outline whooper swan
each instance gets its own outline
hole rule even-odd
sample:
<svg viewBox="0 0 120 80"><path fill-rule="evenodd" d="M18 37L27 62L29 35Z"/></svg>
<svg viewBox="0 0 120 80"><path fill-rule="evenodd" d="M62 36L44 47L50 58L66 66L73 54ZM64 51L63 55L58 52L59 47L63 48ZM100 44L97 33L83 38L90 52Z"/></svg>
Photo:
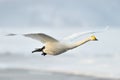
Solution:
<svg viewBox="0 0 120 80"><path fill-rule="evenodd" d="M97 41L97 38L93 35L82 40L77 42L71 43L67 43L60 41L59 41L56 39L50 36L43 33L35 33L31 34L22 34L26 37L29 37L37 40L43 43L45 45L41 48L38 48L33 51L32 52L32 53L37 52L42 52L42 54L43 56L48 55L58 55L63 53L67 51L75 48L86 43L86 42L93 41ZM76 36L80 36L81 35L94 33L96 32L84 32L86 33L79 34L75 34L71 36L67 37L70 38L75 38ZM13 36L17 34L15 34L9 34L6 36ZM66 38L65 39L66 41Z"/></svg>

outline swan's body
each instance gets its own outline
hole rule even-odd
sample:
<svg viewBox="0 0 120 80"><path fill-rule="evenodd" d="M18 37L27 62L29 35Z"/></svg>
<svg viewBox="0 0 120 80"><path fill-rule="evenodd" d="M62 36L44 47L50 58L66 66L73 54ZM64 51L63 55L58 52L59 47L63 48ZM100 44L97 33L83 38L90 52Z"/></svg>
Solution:
<svg viewBox="0 0 120 80"><path fill-rule="evenodd" d="M43 52L42 56L43 54L44 56L48 54L49 55L58 55L69 50L77 47L89 41L96 41L97 40L95 36L91 36L81 41L76 42L71 44L66 44L68 43L61 42L53 38L52 37L42 33L37 33L39 34L25 34L24 36L28 37L41 41L44 45L44 47L43 48L39 48L33 51L32 53L37 52Z"/></svg>
<svg viewBox="0 0 120 80"><path fill-rule="evenodd" d="M68 45L63 43L58 42L55 42L51 43L46 43L45 45L45 49L43 49L43 52L47 54L53 55L57 55L67 51L68 49L69 51L69 49Z"/></svg>

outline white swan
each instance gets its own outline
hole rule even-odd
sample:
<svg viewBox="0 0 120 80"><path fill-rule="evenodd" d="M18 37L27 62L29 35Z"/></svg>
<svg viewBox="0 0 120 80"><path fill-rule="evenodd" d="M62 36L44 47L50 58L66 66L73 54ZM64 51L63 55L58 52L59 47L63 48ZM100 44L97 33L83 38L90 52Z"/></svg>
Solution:
<svg viewBox="0 0 120 80"><path fill-rule="evenodd" d="M42 33L38 33L34 34L24 34L25 37L29 37L40 41L45 45L41 48L38 48L33 51L32 52L32 53L37 52L42 52L42 55L45 55L43 56L48 55L58 55L69 50L77 47L89 41L96 41L97 40L95 36L93 35L81 41L76 42L71 44L65 43L57 40L52 37Z"/></svg>
<svg viewBox="0 0 120 80"><path fill-rule="evenodd" d="M41 48L38 48L33 51L32 52L32 53L37 52L42 52L42 56L43 54L44 56L48 54L49 55L58 55L71 49L73 49L87 42L92 41L97 41L97 38L93 35L89 37L84 39L84 40L76 42L70 44L69 42L69 44L62 41L59 41L56 39L43 33L36 33L32 34L23 34L23 36L32 38L37 40L43 43L45 45ZM88 34L98 33L103 32L107 30L108 30L109 26L108 26L103 30L96 31L92 32L94 31L90 31L79 33L80 32L70 35L72 36L67 36L69 37L62 39L65 41L70 40L68 39L73 39L71 40L78 38L80 36ZM19 34L15 34L11 33L13 34L8 34L5 36L14 36Z"/></svg>
<svg viewBox="0 0 120 80"><path fill-rule="evenodd" d="M58 41L58 40L50 36L43 33L35 33L33 34L23 34L23 36L35 39L43 43L45 45L41 48L38 48L33 51L32 52L32 53L37 52L42 52L42 55L45 55L43 56L48 55L58 55L62 53L75 48L87 42L92 41L97 41L97 38L93 35L89 37L84 39L84 40L72 43L66 43L62 41ZM87 34L95 33L97 32L88 31L90 32L77 33L70 36L66 38L63 39L66 40L71 38L72 39L78 37L76 36L81 36ZM9 34L6 36L13 36L18 34Z"/></svg>

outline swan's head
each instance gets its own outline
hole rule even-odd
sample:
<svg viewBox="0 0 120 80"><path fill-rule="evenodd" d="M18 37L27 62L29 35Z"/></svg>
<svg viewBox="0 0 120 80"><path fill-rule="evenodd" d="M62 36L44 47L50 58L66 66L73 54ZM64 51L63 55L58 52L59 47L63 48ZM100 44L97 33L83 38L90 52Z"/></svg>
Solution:
<svg viewBox="0 0 120 80"><path fill-rule="evenodd" d="M98 41L98 40L93 34L91 37L90 35L90 40L93 41Z"/></svg>

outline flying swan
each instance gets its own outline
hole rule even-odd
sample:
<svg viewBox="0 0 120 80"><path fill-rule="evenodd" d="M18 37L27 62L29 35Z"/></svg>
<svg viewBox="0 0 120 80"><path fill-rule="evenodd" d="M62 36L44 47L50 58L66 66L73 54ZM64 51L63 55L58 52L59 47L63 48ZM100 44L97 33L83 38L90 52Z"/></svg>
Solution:
<svg viewBox="0 0 120 80"><path fill-rule="evenodd" d="M67 51L75 48L86 43L86 42L93 41L97 41L97 38L93 35L86 38L80 41L72 43L66 43L62 41L60 41L50 36L43 33L34 33L32 34L22 34L23 36L38 40L39 41L43 43L44 45L42 48L38 48L32 51L32 53L37 52L42 52L41 56L42 54L43 56L48 55L58 55L63 53ZM72 34L74 35L69 36L66 38L63 39L65 40L75 38L79 36L83 36L81 35L96 33L94 32L89 31L89 32L78 33ZM6 36L13 36L17 34L15 34L9 34Z"/></svg>

